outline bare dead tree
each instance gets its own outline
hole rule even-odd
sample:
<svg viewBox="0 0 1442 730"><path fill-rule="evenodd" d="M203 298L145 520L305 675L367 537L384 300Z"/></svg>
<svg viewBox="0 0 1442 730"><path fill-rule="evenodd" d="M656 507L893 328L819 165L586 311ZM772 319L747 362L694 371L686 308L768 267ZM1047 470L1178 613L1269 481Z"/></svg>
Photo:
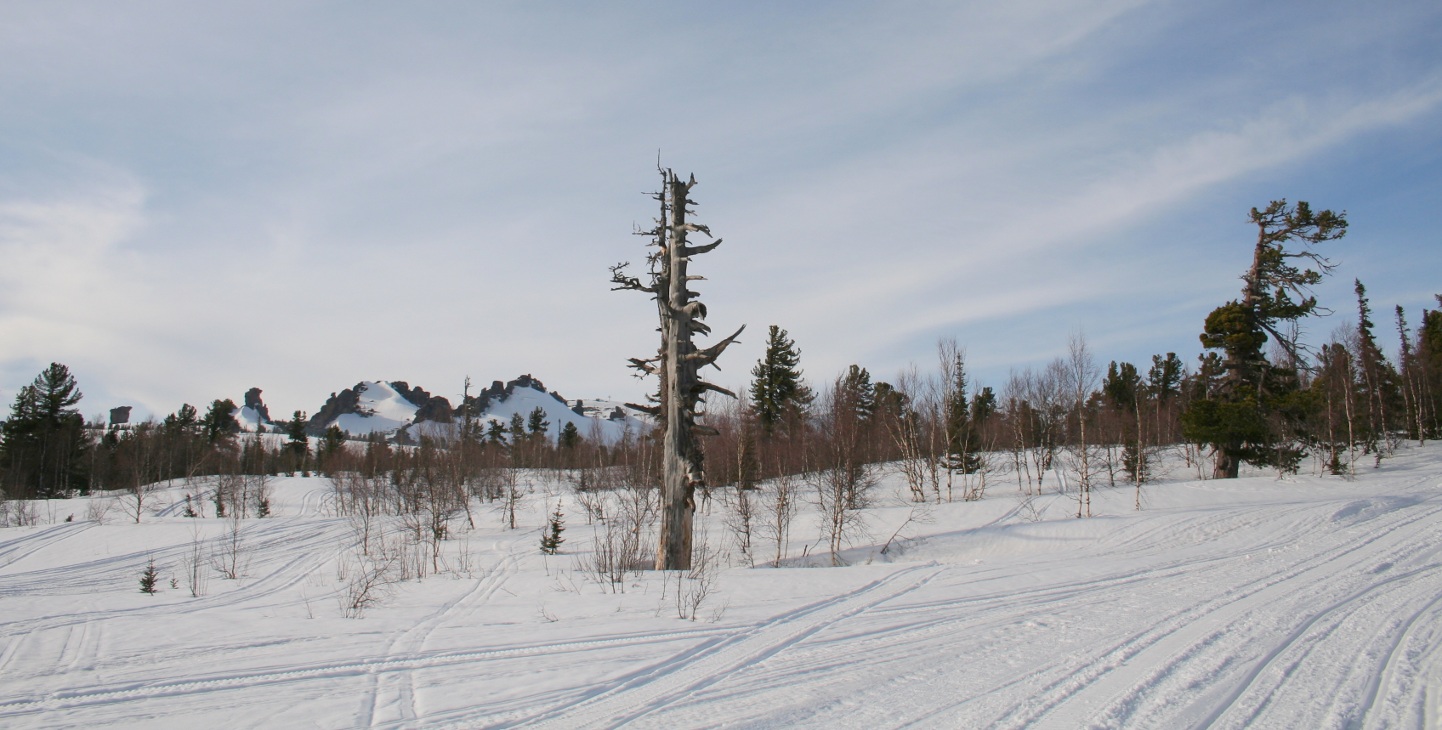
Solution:
<svg viewBox="0 0 1442 730"><path fill-rule="evenodd" d="M696 488L704 485L703 454L695 436L715 431L697 423L706 392L712 391L735 397L730 391L700 379L698 370L707 365L715 365L717 358L744 331L744 325L730 336L704 349L697 349L692 336L710 334L710 327L704 323L707 309L689 283L705 278L688 274L690 258L712 251L723 242L719 238L702 245L690 245L686 239L691 232L712 236L707 226L686 222L692 204L688 193L696 183L693 175L684 182L669 169L662 169L663 189L654 196L660 205L660 215L653 230L637 232L651 237L655 250L648 254L649 274L647 283L626 273L626 262L611 267L613 289L648 292L657 303L662 337L658 355L649 359L631 358L631 366L644 375L658 375L661 385L655 406L634 406L658 418L663 443L661 524L655 567L659 570L679 570L691 568L692 532Z"/></svg>

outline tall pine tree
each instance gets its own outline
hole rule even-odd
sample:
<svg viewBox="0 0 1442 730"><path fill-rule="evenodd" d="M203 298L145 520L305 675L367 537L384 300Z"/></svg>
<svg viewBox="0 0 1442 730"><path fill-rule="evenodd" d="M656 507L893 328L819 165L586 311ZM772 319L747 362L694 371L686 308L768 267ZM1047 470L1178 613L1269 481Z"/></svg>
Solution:
<svg viewBox="0 0 1442 730"><path fill-rule="evenodd" d="M1335 265L1310 247L1345 236L1347 225L1345 214L1325 210L1315 213L1304 200L1292 205L1278 199L1263 210L1251 209L1250 220L1259 229L1252 262L1243 279L1242 297L1218 307L1207 317L1201 341L1205 348L1222 351L1223 378L1200 399L1193 402L1183 416L1184 435L1196 443L1211 446L1215 457L1214 478L1237 478L1242 461L1261 466L1288 466L1298 455L1288 444L1291 435L1283 432L1290 398L1297 386L1295 366L1303 360L1294 336L1287 327L1314 313L1318 303L1311 290ZM1269 363L1262 350L1270 339L1287 352L1289 363Z"/></svg>
<svg viewBox="0 0 1442 730"><path fill-rule="evenodd" d="M27 386L22 387L17 394L9 417L0 428L0 466L3 470L5 492L13 497L42 499L62 496L69 489L85 489L85 456L88 446L83 419L74 407L84 397L66 365L53 363Z"/></svg>

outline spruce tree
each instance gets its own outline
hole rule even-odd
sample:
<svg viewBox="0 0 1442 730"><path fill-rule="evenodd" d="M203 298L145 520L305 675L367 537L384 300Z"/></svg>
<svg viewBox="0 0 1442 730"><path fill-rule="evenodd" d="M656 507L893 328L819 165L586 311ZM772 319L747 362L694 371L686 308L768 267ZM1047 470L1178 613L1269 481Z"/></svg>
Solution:
<svg viewBox="0 0 1442 730"><path fill-rule="evenodd" d="M1364 452L1381 454L1380 450L1386 446L1385 441L1390 422L1399 409L1400 393L1397 373L1377 344L1373 329L1375 324L1370 320L1371 311L1365 288L1359 278L1354 280L1354 288L1358 301L1358 335L1356 361L1359 371L1361 392L1360 397L1366 417L1364 421Z"/></svg>
<svg viewBox="0 0 1442 730"><path fill-rule="evenodd" d="M9 417L0 428L0 464L6 482L0 485L11 497L43 499L62 496L69 489L85 490L85 454L89 445L84 429L84 419L74 407L84 397L68 368L61 363L53 363L17 394Z"/></svg>
<svg viewBox="0 0 1442 730"><path fill-rule="evenodd" d="M538 406L531 411L527 420L527 430L530 436L535 439L543 438L548 431L550 423L546 418L546 413L543 408Z"/></svg>
<svg viewBox="0 0 1442 730"><path fill-rule="evenodd" d="M543 554L556 555L560 546L564 541L562 534L564 530L564 516L561 509L561 504L559 500L556 507L548 519L548 525L543 531L540 547Z"/></svg>
<svg viewBox="0 0 1442 730"><path fill-rule="evenodd" d="M152 558L142 572L139 581L140 591L147 594L153 595L158 592L157 584L159 579L158 571Z"/></svg>
<svg viewBox="0 0 1442 730"><path fill-rule="evenodd" d="M1122 459L1123 469L1133 483L1139 484L1147 480L1148 474L1146 452L1142 438L1141 419L1141 404L1145 386L1136 367L1130 363L1111 361L1101 389L1106 398L1121 417L1123 448Z"/></svg>
<svg viewBox="0 0 1442 730"><path fill-rule="evenodd" d="M764 433L769 435L790 416L801 414L812 399L811 392L803 382L799 362L800 352L793 340L789 339L787 332L776 325L769 326L765 352L752 371L751 404Z"/></svg>
<svg viewBox="0 0 1442 730"><path fill-rule="evenodd" d="M974 425L971 420L971 402L967 394L968 386L962 355L958 352L955 357L951 375L952 381L946 390L946 401L944 405L945 433L947 448L947 466L951 471L967 474L974 473L980 469L981 460L977 452L977 440Z"/></svg>
<svg viewBox="0 0 1442 730"><path fill-rule="evenodd" d="M574 450L581 442L582 438L576 425L572 422L568 422L562 427L558 440L558 446L564 450Z"/></svg>
<svg viewBox="0 0 1442 730"><path fill-rule="evenodd" d="M1212 447L1215 457L1214 478L1237 478L1241 462L1285 468L1294 463L1299 453L1288 445L1293 434L1286 433L1293 409L1288 400L1297 390L1296 366L1304 360L1294 335L1286 329L1317 310L1317 301L1310 291L1335 265L1309 247L1344 237L1347 225L1344 213L1314 212L1304 200L1292 205L1278 199L1263 210L1251 209L1250 221L1259 228L1252 263L1243 279L1242 297L1218 307L1207 318L1200 342L1208 349L1222 351L1224 376L1183 414L1184 433L1192 441ZM1289 362L1270 363L1262 351L1270 338L1288 355Z"/></svg>
<svg viewBox="0 0 1442 730"><path fill-rule="evenodd" d="M303 411L297 410L286 427L288 439L286 450L292 463L292 471L306 471L306 459L309 455L309 439L306 432L307 418Z"/></svg>
<svg viewBox="0 0 1442 730"><path fill-rule="evenodd" d="M1426 436L1434 439L1442 437L1442 295L1436 295L1439 310L1423 310L1414 351L1418 369L1419 391L1419 405L1422 413L1421 418Z"/></svg>

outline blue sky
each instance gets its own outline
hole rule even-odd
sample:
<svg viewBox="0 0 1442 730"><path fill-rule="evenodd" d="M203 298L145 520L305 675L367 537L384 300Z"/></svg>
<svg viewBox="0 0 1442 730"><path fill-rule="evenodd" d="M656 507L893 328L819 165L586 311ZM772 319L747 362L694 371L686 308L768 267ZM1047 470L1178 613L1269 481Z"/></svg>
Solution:
<svg viewBox="0 0 1442 730"><path fill-rule="evenodd" d="M1367 284L1379 327L1395 347L1392 307L1404 305L1413 324L1442 288L1442 254L1435 214L1442 206L1442 6L1432 2L1148 2L1144 0L1043 3L627 3L620 9L580 3L3 3L0 15L0 400L6 402L51 360L67 363L81 380L87 415L124 403L157 414L262 387L273 411L316 410L330 393L364 379L402 379L454 398L467 374L481 383L529 372L570 397L638 398L649 387L631 378L624 359L654 351L654 307L637 294L609 292L607 265L645 256L632 227L649 222L656 161L697 177L698 217L726 242L695 264L716 331L749 325L716 379L743 386L771 323L790 330L810 379L829 380L854 361L886 380L911 363L930 369L938 337L955 337L980 381L1000 387L1011 368L1045 364L1080 330L1102 364L1174 350L1191 361L1205 314L1237 293L1254 238L1245 212L1280 197L1349 212L1350 235L1327 249L1341 265L1318 293L1338 314L1307 325L1314 342L1354 319L1353 278Z"/></svg>

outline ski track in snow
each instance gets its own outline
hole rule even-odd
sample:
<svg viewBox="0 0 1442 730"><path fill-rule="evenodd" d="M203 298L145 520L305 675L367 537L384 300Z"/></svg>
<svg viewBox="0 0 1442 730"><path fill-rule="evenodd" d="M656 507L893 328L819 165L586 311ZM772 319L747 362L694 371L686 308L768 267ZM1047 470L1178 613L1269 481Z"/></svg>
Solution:
<svg viewBox="0 0 1442 730"><path fill-rule="evenodd" d="M723 679L731 673L762 661L804 640L827 626L863 612L877 605L914 590L928 581L941 570L934 565L904 568L848 594L781 614L759 624L705 643L629 675L611 686L591 691L580 701L520 723L516 727L556 727L575 728L614 727L634 721L673 702L682 697Z"/></svg>
<svg viewBox="0 0 1442 730"><path fill-rule="evenodd" d="M380 619L303 621L316 588L326 597L337 590L328 572L355 538L346 520L333 516L332 490L303 479L283 480L290 516L245 521L241 536L251 558L249 578L213 582L208 595L134 599L136 574L149 557L170 566L191 547L184 518L157 518L168 542L98 541L97 535L134 535L82 521L0 532L0 600L13 607L0 616L0 727L110 726L189 727L195 711L216 727L308 725L362 727L949 727L1043 728L1438 727L1442 685L1442 449L1414 452L1417 466L1380 481L1156 485L1187 505L1130 513L1126 489L1100 494L1123 508L1093 520L1020 521L1021 507L993 503L990 512L953 529L942 519L913 546L915 561L862 568L744 572L754 590L727 597L744 617L716 626L636 617L651 598L542 590L563 617L548 623L520 611L543 581L531 531L494 531L477 546L485 570L430 601L416 600ZM567 604L631 606L625 626L610 631L603 608L566 619ZM770 599L754 586L801 581L791 598ZM213 636L197 629L217 620L241 623ZM400 588L418 598L432 579ZM220 540L220 524L208 520L207 540ZM288 617L271 632L259 616ZM177 641L164 637L171 626L188 627Z"/></svg>
<svg viewBox="0 0 1442 730"><path fill-rule="evenodd" d="M495 541L491 550L504 556L488 570L484 578L478 581L463 595L442 605L439 609L402 633L391 642L386 652L387 656L420 654L434 631L451 617L463 610L484 602L498 590L510 576L517 572L519 563L516 544L503 545L503 541ZM358 725L370 727L412 723L418 719L416 696L415 670L409 669L400 672L376 673L370 691L369 711Z"/></svg>

